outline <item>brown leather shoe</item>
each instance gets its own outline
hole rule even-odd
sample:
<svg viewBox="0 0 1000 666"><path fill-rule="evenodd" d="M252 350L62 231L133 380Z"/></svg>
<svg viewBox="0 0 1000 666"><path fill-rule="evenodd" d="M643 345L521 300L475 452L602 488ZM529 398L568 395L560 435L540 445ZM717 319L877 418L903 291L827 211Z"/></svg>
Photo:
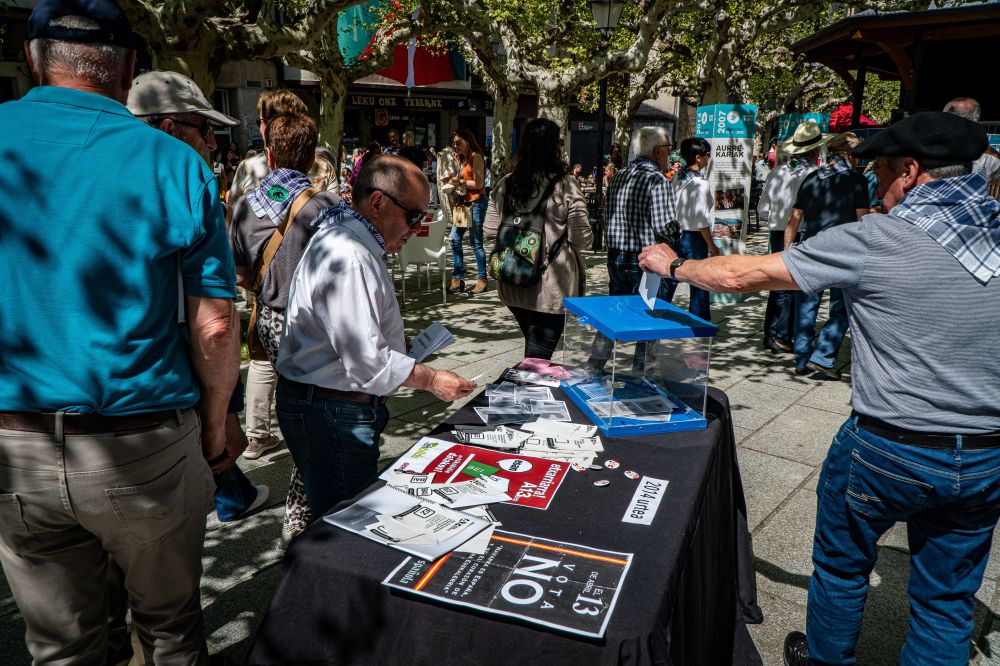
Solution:
<svg viewBox="0 0 1000 666"><path fill-rule="evenodd" d="M473 294L480 294L485 292L488 287L488 283L486 279L477 279L476 284L470 293Z"/></svg>
<svg viewBox="0 0 1000 666"><path fill-rule="evenodd" d="M446 291L451 294L458 293L465 290L465 285L464 280L460 279L455 279L453 278L450 283Z"/></svg>

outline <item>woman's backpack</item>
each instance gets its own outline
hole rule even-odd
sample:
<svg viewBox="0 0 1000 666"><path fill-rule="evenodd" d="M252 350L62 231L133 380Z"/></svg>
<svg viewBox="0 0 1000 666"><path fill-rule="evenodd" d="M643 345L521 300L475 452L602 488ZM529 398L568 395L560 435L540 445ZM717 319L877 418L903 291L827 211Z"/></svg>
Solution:
<svg viewBox="0 0 1000 666"><path fill-rule="evenodd" d="M545 253L545 223L547 206L558 178L550 181L540 200L531 211L523 213L517 211L509 196L505 196L501 210L501 222L497 233L496 244L488 259L488 273L500 283L529 288L537 283L553 258L559 251L566 238L566 231L558 238L549 251Z"/></svg>

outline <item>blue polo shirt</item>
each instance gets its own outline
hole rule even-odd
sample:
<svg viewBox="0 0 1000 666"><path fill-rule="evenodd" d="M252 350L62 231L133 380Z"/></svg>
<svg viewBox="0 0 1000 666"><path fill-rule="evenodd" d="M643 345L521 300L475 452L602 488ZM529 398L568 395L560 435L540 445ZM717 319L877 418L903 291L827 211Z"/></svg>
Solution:
<svg viewBox="0 0 1000 666"><path fill-rule="evenodd" d="M33 89L21 99L0 106L0 245L0 411L64 411L118 415L191 407L200 397L178 308L184 295L214 298L235 298L235 274L215 178L204 161L192 148L135 118L121 103L96 94L44 85Z"/></svg>

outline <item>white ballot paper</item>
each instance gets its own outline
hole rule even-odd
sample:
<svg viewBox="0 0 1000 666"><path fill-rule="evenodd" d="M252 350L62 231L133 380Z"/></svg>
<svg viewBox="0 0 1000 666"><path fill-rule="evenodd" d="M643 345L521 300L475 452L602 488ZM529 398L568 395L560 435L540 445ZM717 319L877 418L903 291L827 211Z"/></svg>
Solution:
<svg viewBox="0 0 1000 666"><path fill-rule="evenodd" d="M325 521L343 529L380 543L428 560L433 560L455 549L491 525L490 521L418 498L389 486L384 486L360 499L345 509L324 517Z"/></svg>
<svg viewBox="0 0 1000 666"><path fill-rule="evenodd" d="M671 420L671 414L677 407L672 401L661 395L642 398L618 400L613 402L609 401L589 400L587 403L598 416L609 418L619 417L631 419L667 422Z"/></svg>
<svg viewBox="0 0 1000 666"><path fill-rule="evenodd" d="M423 362L427 357L454 342L454 336L448 331L444 325L439 322L434 322L414 338L411 340L411 348L408 355L413 358L418 362Z"/></svg>
<svg viewBox="0 0 1000 666"><path fill-rule="evenodd" d="M473 431L456 429L453 433L459 443L501 449L517 450L521 443L531 435L502 425L492 430L488 429Z"/></svg>
<svg viewBox="0 0 1000 666"><path fill-rule="evenodd" d="M649 309L654 310L658 290L661 283L661 277L657 274L644 271L639 286L639 293Z"/></svg>
<svg viewBox="0 0 1000 666"><path fill-rule="evenodd" d="M520 428L524 431L532 433L539 436L552 437L592 437L596 435L597 431L597 426L558 421L553 420L546 418L539 418L536 422L523 424Z"/></svg>

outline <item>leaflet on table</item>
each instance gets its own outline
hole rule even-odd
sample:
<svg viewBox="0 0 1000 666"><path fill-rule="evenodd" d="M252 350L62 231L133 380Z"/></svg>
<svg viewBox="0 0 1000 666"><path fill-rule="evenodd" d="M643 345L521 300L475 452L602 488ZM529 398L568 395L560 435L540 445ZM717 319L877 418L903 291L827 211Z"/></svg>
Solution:
<svg viewBox="0 0 1000 666"><path fill-rule="evenodd" d="M529 438L531 434L522 432L501 425L494 429L488 427L479 428L475 431L458 427L452 432L460 443L478 446L487 446L492 448L517 449L523 441Z"/></svg>
<svg viewBox="0 0 1000 666"><path fill-rule="evenodd" d="M496 451L428 438L423 438L383 472L380 478L387 480L395 471L430 475L435 483L448 483L459 482L483 476L494 476L506 479L510 483L505 493L513 497L511 503L546 510L570 467L566 463L501 451Z"/></svg>
<svg viewBox="0 0 1000 666"><path fill-rule="evenodd" d="M486 506L477 506L465 510L465 512L488 521L492 524L491 525L464 544L456 548L455 552L479 554L484 554L489 546L489 542L496 528L502 525Z"/></svg>
<svg viewBox="0 0 1000 666"><path fill-rule="evenodd" d="M408 482L405 477L410 476L425 477L429 475L413 475L402 472L394 472L386 484L413 496L456 509L461 509L493 503L508 502L513 498L506 493L509 486L509 480L496 476L482 476L458 483L429 483L413 484Z"/></svg>
<svg viewBox="0 0 1000 666"><path fill-rule="evenodd" d="M546 374L513 368L506 371L502 378L508 381L521 383L532 384L549 387L558 387L560 384L560 376L553 374Z"/></svg>
<svg viewBox="0 0 1000 666"><path fill-rule="evenodd" d="M495 529L484 555L454 552L435 562L408 557L383 581L384 585L434 599L443 603L474 608L487 613L502 615L584 636L603 637L613 612L633 555L598 549Z"/></svg>
<svg viewBox="0 0 1000 666"><path fill-rule="evenodd" d="M423 331L411 340L411 347L408 355L413 358L418 362L421 362L429 356L454 342L454 336L439 322L434 322Z"/></svg>
<svg viewBox="0 0 1000 666"><path fill-rule="evenodd" d="M383 486L336 513L325 516L324 520L336 526L382 544L424 558L433 560L460 546L491 525L489 521L415 497L389 486Z"/></svg>
<svg viewBox="0 0 1000 666"><path fill-rule="evenodd" d="M555 437L591 437L596 435L598 426L563 422L539 417L536 421L522 425L520 429L540 436Z"/></svg>

